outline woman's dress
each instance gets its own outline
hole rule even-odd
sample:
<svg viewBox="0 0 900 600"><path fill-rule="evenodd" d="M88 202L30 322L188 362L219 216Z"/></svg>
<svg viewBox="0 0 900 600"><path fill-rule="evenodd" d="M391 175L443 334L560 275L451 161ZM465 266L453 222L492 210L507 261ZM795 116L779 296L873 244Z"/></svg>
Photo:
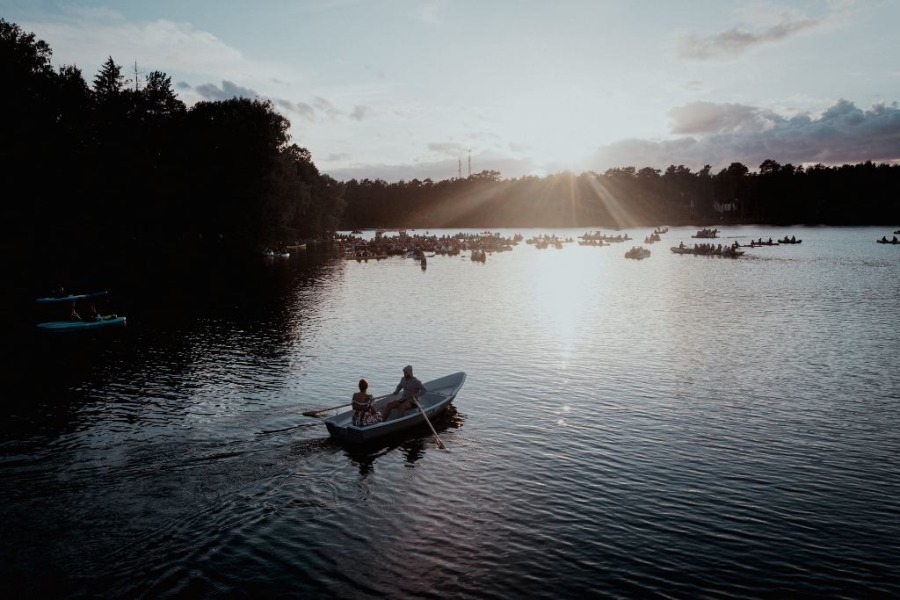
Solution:
<svg viewBox="0 0 900 600"><path fill-rule="evenodd" d="M370 394L365 394L361 392L356 392L352 398L352 407L354 412L352 422L356 426L363 426L381 422L382 420L381 414L378 410L375 404L374 399Z"/></svg>

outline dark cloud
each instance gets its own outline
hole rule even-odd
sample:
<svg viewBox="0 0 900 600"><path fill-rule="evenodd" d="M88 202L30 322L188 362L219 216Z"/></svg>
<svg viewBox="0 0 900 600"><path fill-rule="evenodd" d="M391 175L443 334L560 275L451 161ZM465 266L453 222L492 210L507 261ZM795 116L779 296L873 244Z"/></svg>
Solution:
<svg viewBox="0 0 900 600"><path fill-rule="evenodd" d="M812 19L792 20L785 18L781 23L757 33L753 33L742 31L737 27L721 33L706 37L701 37L695 34L688 34L679 41L678 48L679 57L692 60L731 59L739 56L748 50L761 45L782 41L799 32L816 27L820 24L820 20Z"/></svg>
<svg viewBox="0 0 900 600"><path fill-rule="evenodd" d="M270 98L275 106L284 112L291 113L287 116L296 115L301 119L310 122L315 122L323 120L332 120L342 117L348 117L354 120L361 121L372 114L371 108L359 104L349 113L338 108L327 99L320 97L315 97L311 103L299 101L293 101L281 98ZM178 82L177 87L180 91L192 92L205 100L214 101L223 101L238 97L249 98L265 98L252 89L243 87L228 81L223 81L221 87L210 83L192 86L185 82Z"/></svg>
<svg viewBox="0 0 900 600"><path fill-rule="evenodd" d="M234 98L257 98L261 96L258 93L250 89L239 86L229 81L223 81L220 88L214 84L202 84L192 88L194 92L206 100L215 101L222 101ZM179 86L183 89L191 89L189 85L183 84Z"/></svg>
<svg viewBox="0 0 900 600"><path fill-rule="evenodd" d="M841 100L816 118L806 115L782 117L768 111L740 105L691 105L671 111L675 117L675 131L692 131L695 135L660 141L634 139L624 140L598 149L589 163L592 170L602 172L609 168L629 166L663 168L680 164L698 169L709 163L716 169L727 167L731 162L740 162L755 170L765 159L772 159L784 164L853 164L867 161L882 162L900 162L900 107L895 103L890 105L878 104L867 110L858 109L852 102Z"/></svg>
<svg viewBox="0 0 900 600"><path fill-rule="evenodd" d="M303 102L294 102L284 99L275 99L274 104L285 111L296 114L302 119L311 122L316 121L316 112L315 108L308 104Z"/></svg>

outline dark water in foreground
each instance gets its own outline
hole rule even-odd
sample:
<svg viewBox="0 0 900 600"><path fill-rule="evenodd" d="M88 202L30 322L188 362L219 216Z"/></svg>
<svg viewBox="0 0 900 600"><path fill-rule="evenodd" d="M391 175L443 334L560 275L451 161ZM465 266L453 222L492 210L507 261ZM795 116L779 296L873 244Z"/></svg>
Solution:
<svg viewBox="0 0 900 600"><path fill-rule="evenodd" d="M796 228L801 245L754 249L738 260L677 256L668 251L695 230L670 230L645 261L624 260L625 245L538 250L524 243L479 265L463 257L433 257L425 270L406 258L358 264L311 253L285 260L171 274L168 285L121 271L111 277L113 307L130 319L125 329L72 336L15 338L17 351L7 364L0 432L0 572L5 597L336 597L507 598L612 597L897 597L900 593L900 304L900 247L875 244L883 229ZM436 425L448 450L437 450L429 429L360 453L331 442L321 422L300 412L347 402L362 375L376 394L391 390L408 362L423 381L463 369L469 377L451 412ZM724 241L781 236L786 230L726 229Z"/></svg>

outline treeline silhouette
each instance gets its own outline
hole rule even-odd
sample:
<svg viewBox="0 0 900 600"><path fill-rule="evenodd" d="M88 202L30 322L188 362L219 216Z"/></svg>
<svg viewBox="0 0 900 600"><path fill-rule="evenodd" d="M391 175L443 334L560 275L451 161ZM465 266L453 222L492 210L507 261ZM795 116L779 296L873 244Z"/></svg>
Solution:
<svg viewBox="0 0 900 600"><path fill-rule="evenodd" d="M319 172L307 150L289 142L288 121L274 111L271 102L241 98L215 102L200 102L188 109L174 94L170 77L159 71L126 80L122 68L110 56L89 86L76 66L51 67L51 46L15 25L0 18L0 79L5 83L0 98L0 166L5 190L3 239L8 251L27 256L79 251L85 254L144 250L152 256L215 244L221 247L242 248L323 236L339 227L342 210L342 184Z"/></svg>
<svg viewBox="0 0 900 600"><path fill-rule="evenodd" d="M797 167L767 159L755 172L738 162L714 174L709 165L696 172L680 164L666 169L623 167L603 172L568 173L504 180L496 170L440 181L336 180L318 171L308 150L290 142L289 123L265 100L240 98L185 106L175 95L170 78L161 70L127 79L111 56L88 85L77 66L52 67L50 45L0 18L0 79L6 84L0 96L0 168L5 190L3 236L4 256L46 257L64 251L92 256L124 251L157 257L215 245L241 251L295 240L327 238L334 230L369 227L617 227L720 223L820 224L894 224L900 222L900 166L867 162L857 165Z"/></svg>
<svg viewBox="0 0 900 600"><path fill-rule="evenodd" d="M469 177L435 182L429 179L388 183L382 180L346 181L344 225L349 228L374 227L570 227L586 226L618 228L643 226L705 224L715 223L872 225L900 223L900 165L866 163L831 167L818 164L807 168L765 160L756 173L737 161L714 175L709 165L696 172L682 165L668 167L664 172L654 168L614 168L600 174L594 172L553 174L549 176L502 180L497 171L484 171Z"/></svg>

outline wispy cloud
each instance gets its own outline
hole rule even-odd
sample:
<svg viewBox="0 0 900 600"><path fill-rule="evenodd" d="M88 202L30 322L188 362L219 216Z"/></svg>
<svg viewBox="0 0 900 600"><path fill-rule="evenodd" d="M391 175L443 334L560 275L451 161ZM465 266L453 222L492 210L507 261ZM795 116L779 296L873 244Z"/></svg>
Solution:
<svg viewBox="0 0 900 600"><path fill-rule="evenodd" d="M433 142L426 145L428 150L441 155L450 156L454 156L461 155L466 149L463 145L453 142Z"/></svg>
<svg viewBox="0 0 900 600"><path fill-rule="evenodd" d="M757 31L746 31L736 27L723 32L703 37L693 33L685 35L678 43L678 56L685 59L700 60L733 59L758 46L780 42L800 32L811 29L821 24L821 19L795 19L785 16L779 24Z"/></svg>
<svg viewBox="0 0 900 600"><path fill-rule="evenodd" d="M439 22L440 19L441 7L437 2L426 2L417 7L417 15L420 21L427 24L433 24Z"/></svg>
<svg viewBox="0 0 900 600"><path fill-rule="evenodd" d="M372 115L372 110L370 107L362 105L356 105L350 113L350 119L357 121L361 121Z"/></svg>
<svg viewBox="0 0 900 600"><path fill-rule="evenodd" d="M54 15L52 19L19 23L24 29L35 32L36 36L47 41L54 50L54 65L73 64L81 68L88 79L110 55L117 63L129 65L137 62L140 71L161 70L179 80L206 79L211 72L229 80L247 80L250 73L254 82L273 81L300 81L304 76L293 67L276 61L260 61L248 57L238 49L226 43L210 32L197 29L192 24L163 19L148 21L128 21L114 10L74 8Z"/></svg>

